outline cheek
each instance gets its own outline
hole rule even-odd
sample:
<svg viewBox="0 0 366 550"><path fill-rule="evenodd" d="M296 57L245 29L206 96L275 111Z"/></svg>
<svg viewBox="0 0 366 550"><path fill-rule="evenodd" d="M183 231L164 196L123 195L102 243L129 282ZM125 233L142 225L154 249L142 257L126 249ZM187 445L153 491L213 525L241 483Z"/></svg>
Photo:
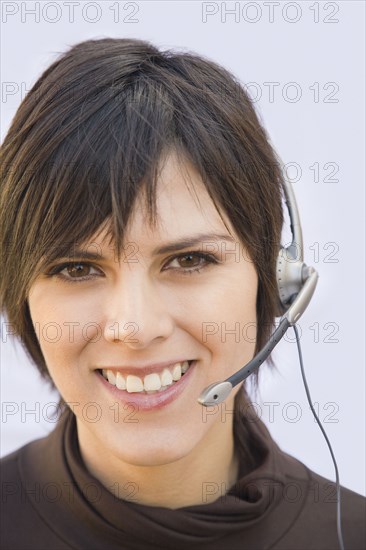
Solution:
<svg viewBox="0 0 366 550"><path fill-rule="evenodd" d="M255 345L257 327L256 320L257 281L254 275L239 278L235 272L232 276L228 276L218 284L214 284L210 287L205 287L203 291L192 293L185 301L186 313L184 317L184 322L186 330L192 333L205 345L211 345L234 344L238 345L243 344Z"/></svg>
<svg viewBox="0 0 366 550"><path fill-rule="evenodd" d="M66 370L72 366L84 347L89 344L98 342L102 336L102 326L97 314L100 309L96 299L81 297L76 295L71 297L45 289L43 293L41 287L36 289L31 293L28 300L31 317L36 335L51 375L56 368L61 367Z"/></svg>

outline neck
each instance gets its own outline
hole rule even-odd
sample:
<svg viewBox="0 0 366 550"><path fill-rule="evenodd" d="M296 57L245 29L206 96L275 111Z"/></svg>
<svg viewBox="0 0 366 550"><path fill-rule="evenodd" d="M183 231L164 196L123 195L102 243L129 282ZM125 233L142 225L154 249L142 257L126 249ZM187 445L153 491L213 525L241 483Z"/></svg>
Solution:
<svg viewBox="0 0 366 550"><path fill-rule="evenodd" d="M110 491L120 498L133 501L143 505L164 507L172 509L188 506L207 504L216 500L228 492L237 479L239 470L239 460L235 450L232 423L226 423L218 422L190 453L173 462L151 466L141 466L127 463L117 456L102 453L100 443L94 441L88 432L82 426L78 425L79 446L82 458L89 472L95 477Z"/></svg>

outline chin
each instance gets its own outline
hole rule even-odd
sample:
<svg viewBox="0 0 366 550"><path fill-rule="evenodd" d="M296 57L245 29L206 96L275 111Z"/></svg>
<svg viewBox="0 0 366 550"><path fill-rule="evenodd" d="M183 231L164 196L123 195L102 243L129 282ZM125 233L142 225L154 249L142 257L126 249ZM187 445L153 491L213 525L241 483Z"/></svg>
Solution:
<svg viewBox="0 0 366 550"><path fill-rule="evenodd" d="M170 444L167 442L156 442L156 444L151 443L135 446L129 446L129 448L118 449L118 455L121 460L131 465L137 466L148 467L160 466L176 462L188 455L192 451L194 446L193 443L189 446L178 445L176 440L175 444Z"/></svg>

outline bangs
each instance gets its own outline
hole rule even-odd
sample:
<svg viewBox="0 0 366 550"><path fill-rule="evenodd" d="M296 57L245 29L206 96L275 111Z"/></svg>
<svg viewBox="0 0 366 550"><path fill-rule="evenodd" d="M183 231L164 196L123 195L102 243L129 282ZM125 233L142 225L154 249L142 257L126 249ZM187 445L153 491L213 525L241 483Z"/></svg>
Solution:
<svg viewBox="0 0 366 550"><path fill-rule="evenodd" d="M28 143L32 143L33 151L38 138L42 153L35 170L29 158L28 176L22 199L22 219L28 218L33 234L25 253L39 262L33 266L29 287L47 263L69 255L74 246L79 247L105 229L114 245L116 255L121 256L125 231L137 197L143 190L150 226L157 223L156 198L156 186L160 167L167 153L175 153L180 162L189 160L198 171L225 225L217 203L226 204L223 192L230 193L230 180L236 176L233 169L227 171L225 179L222 175L223 159L230 163L230 153L215 145L215 138L223 129L202 98L200 102L201 108L194 112L188 103L193 94L198 98L202 91L186 81L174 83L174 78L155 78L145 72L120 82L110 81L97 88L81 86L82 77L72 83L64 82L63 92L72 86L72 102L68 102L57 86L44 90L47 99L42 112L42 120L30 132ZM48 119L54 109L59 109L61 100L63 117L58 116L56 132ZM227 194L226 205L230 201ZM214 189L211 182L216 182ZM235 163L233 157L231 168Z"/></svg>
<svg viewBox="0 0 366 550"><path fill-rule="evenodd" d="M113 88L97 93L92 89L89 97L82 96L82 104L76 102L63 125L62 140L54 135L49 141L47 147L54 149L44 164L39 165L32 175L27 192L32 194L32 187L41 185L43 189L42 198L32 210L32 221L38 237L37 257L43 257L39 269L46 263L66 254L75 245L81 245L106 228L111 241L115 242L116 250L120 256L126 226L139 192L145 190L145 201L150 225L156 224L156 183L160 165L166 153L175 151L179 156L179 145L175 142L174 111L168 95L160 86L141 78L121 94L110 97ZM26 196L23 204L30 202Z"/></svg>

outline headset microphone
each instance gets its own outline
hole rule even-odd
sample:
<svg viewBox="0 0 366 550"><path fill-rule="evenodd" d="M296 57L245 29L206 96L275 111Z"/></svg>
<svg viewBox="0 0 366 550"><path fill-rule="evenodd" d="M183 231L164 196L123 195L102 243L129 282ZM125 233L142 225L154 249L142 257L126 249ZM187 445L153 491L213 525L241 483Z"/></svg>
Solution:
<svg viewBox="0 0 366 550"><path fill-rule="evenodd" d="M276 272L279 299L278 312L282 316L279 325L272 335L269 341L250 362L226 380L214 383L205 388L199 396L198 401L203 406L210 406L221 403L227 398L234 386L243 381L266 360L274 348L285 334L288 328L296 323L307 307L314 293L319 275L315 269L306 265L303 261L303 244L300 220L294 193L291 185L284 177L284 186L285 200L289 213L292 236L292 242L288 247L280 249L277 259Z"/></svg>

